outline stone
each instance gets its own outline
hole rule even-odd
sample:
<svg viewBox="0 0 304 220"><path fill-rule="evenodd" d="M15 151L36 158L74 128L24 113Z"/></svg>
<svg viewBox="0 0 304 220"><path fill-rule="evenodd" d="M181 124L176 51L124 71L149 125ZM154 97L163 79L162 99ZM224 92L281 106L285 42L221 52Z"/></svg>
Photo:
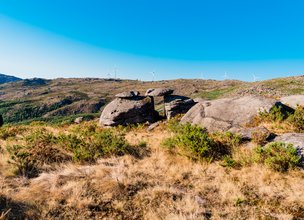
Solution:
<svg viewBox="0 0 304 220"><path fill-rule="evenodd" d="M164 97L165 113L167 117L167 119L169 119L179 114L184 114L192 107L196 104L193 99L184 96L172 95L168 95Z"/></svg>
<svg viewBox="0 0 304 220"><path fill-rule="evenodd" d="M154 108L150 98L141 96L139 96L132 99L126 99L116 98L105 107L100 117L100 124L106 126L112 126L132 124L148 122L154 122L155 115Z"/></svg>
<svg viewBox="0 0 304 220"><path fill-rule="evenodd" d="M151 88L147 90L145 94L147 96L164 96L172 94L174 91L174 90L166 88L159 88L153 89L155 88Z"/></svg>
<svg viewBox="0 0 304 220"><path fill-rule="evenodd" d="M272 135L270 131L266 128L261 126L262 127L257 127L239 128L234 127L228 130L230 131L230 132L239 134L242 138L243 139L247 140L251 140L253 139L255 134L257 134L264 137L265 139L269 139L271 136Z"/></svg>
<svg viewBox="0 0 304 220"><path fill-rule="evenodd" d="M139 96L141 94L137 91L129 91L127 92L123 92L115 95L116 97L121 98L131 98Z"/></svg>
<svg viewBox="0 0 304 220"><path fill-rule="evenodd" d="M304 163L304 133L287 133L283 134L274 138L273 141L276 142L281 142L289 144L291 144L296 148L298 153L302 158L302 163Z"/></svg>
<svg viewBox="0 0 304 220"><path fill-rule="evenodd" d="M160 125L160 124L159 120L158 122L152 123L152 124L148 126L147 131L152 131L153 130Z"/></svg>
<svg viewBox="0 0 304 220"><path fill-rule="evenodd" d="M210 101L202 102L195 105L187 112L181 120L181 123L187 123L196 124L206 128L209 131L228 131L229 129L236 128L244 127L251 124L253 119L260 111L264 111L268 112L275 106L283 105L279 102L274 99L262 97L263 96L245 96L243 97L227 98Z"/></svg>
<svg viewBox="0 0 304 220"><path fill-rule="evenodd" d="M83 117L77 117L74 121L74 123L79 124L83 121Z"/></svg>
<svg viewBox="0 0 304 220"><path fill-rule="evenodd" d="M293 95L289 96L281 97L280 101L284 104L290 107L295 109L297 106L298 105L303 106L304 108L304 95Z"/></svg>
<svg viewBox="0 0 304 220"><path fill-rule="evenodd" d="M203 98L198 97L193 99L195 101L193 102L200 103L198 102L203 102L207 101L207 100Z"/></svg>

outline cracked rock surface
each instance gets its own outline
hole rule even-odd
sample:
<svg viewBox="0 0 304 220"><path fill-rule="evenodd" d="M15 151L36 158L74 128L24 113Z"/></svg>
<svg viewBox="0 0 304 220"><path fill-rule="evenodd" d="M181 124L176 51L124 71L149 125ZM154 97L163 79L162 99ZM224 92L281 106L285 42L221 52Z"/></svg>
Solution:
<svg viewBox="0 0 304 220"><path fill-rule="evenodd" d="M261 111L265 111L269 112L271 108L277 105L282 105L281 103L274 99L257 96L242 96L244 97L228 98L220 99L211 101L207 101L198 103L189 110L184 116L181 121L183 123L187 123L196 124L206 128L209 131L227 131L233 128L238 128L243 127L250 124L255 116Z"/></svg>

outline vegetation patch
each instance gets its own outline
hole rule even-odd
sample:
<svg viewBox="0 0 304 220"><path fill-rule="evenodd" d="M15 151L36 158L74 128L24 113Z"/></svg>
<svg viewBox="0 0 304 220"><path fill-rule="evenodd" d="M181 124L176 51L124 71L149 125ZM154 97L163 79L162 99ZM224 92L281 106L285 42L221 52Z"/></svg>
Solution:
<svg viewBox="0 0 304 220"><path fill-rule="evenodd" d="M217 99L225 95L226 94L227 94L231 93L237 89L237 88L233 86L231 87L220 89L215 89L213 90L200 92L198 96L202 98L204 98L208 100L212 100Z"/></svg>
<svg viewBox="0 0 304 220"><path fill-rule="evenodd" d="M205 129L198 126L194 126L189 124L174 124L176 125L171 124L171 130L174 132L174 136L166 139L163 141L163 145L168 148L171 152L176 149L178 153L185 155L193 159L200 160L204 160L211 161L216 160L221 158L225 155L231 154L232 147L229 143L237 144L238 140L231 140L229 136L231 133L222 135L216 134L217 139L213 138Z"/></svg>
<svg viewBox="0 0 304 220"><path fill-rule="evenodd" d="M35 177L41 172L52 168L52 164L60 164L68 161L80 163L94 163L99 157L120 156L129 154L140 159L145 154L146 144L144 141L135 146L130 145L124 137L124 133L117 129L103 129L92 123L83 123L81 126L77 125L73 126L66 132L53 133L44 125L21 126L21 125L8 128L2 128L0 134L0 138L7 141L6 151L9 155L9 162L14 168L14 173L20 175L28 177ZM22 135L17 139L7 139L10 137L15 137L16 133ZM26 133L29 127L31 127L30 132Z"/></svg>
<svg viewBox="0 0 304 220"><path fill-rule="evenodd" d="M295 111L294 114L290 115L288 119L288 122L292 124L292 125L298 133L299 132L303 132L304 130L304 107L300 106L298 106Z"/></svg>
<svg viewBox="0 0 304 220"><path fill-rule="evenodd" d="M285 109L281 106L276 106L269 111L271 112L260 112L260 113L254 120L254 122L250 125L252 126L256 126L264 123L268 124L268 126L272 130L278 130L281 132L300 132L300 133L304 132L304 107L300 106L298 106L295 110L291 109Z"/></svg>
<svg viewBox="0 0 304 220"><path fill-rule="evenodd" d="M301 157L297 154L297 150L292 146L294 145L278 142L274 142L269 144L264 147L259 147L255 148L255 161L263 164L272 169L276 171L282 172L286 172L290 169L301 166Z"/></svg>

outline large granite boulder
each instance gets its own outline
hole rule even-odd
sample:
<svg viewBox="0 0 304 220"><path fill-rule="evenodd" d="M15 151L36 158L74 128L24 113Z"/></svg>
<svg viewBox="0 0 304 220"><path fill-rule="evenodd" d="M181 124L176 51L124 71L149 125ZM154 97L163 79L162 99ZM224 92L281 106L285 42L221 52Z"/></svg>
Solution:
<svg viewBox="0 0 304 220"><path fill-rule="evenodd" d="M106 126L110 126L123 125L147 122L153 122L155 117L154 107L152 103L150 98L146 97L139 96L132 99L128 99L116 98L105 107L100 117L100 124Z"/></svg>
<svg viewBox="0 0 304 220"><path fill-rule="evenodd" d="M286 133L279 136L275 137L273 141L276 142L281 142L289 144L291 144L297 149L298 153L302 158L302 162L304 162L304 133Z"/></svg>
<svg viewBox="0 0 304 220"><path fill-rule="evenodd" d="M168 119L169 119L179 114L183 114L185 113L192 107L196 104L193 100L194 99L187 98L189 97L174 95L166 95L164 99L165 111L167 118Z"/></svg>
<svg viewBox="0 0 304 220"><path fill-rule="evenodd" d="M289 96L281 97L280 101L284 104L290 107L295 109L298 106L296 105L304 106L304 95L293 95Z"/></svg>
<svg viewBox="0 0 304 220"><path fill-rule="evenodd" d="M227 131L234 128L244 127L246 125L250 125L254 117L261 111L265 111L269 112L274 106L282 105L281 103L273 99L267 98L260 96L243 96L245 97L228 98L215 100L211 101L201 102L192 107L181 120L182 123L190 123L199 125L206 128L210 131Z"/></svg>
<svg viewBox="0 0 304 220"><path fill-rule="evenodd" d="M147 90L145 94L147 96L166 96L171 94L175 91L174 90L166 88L159 88L153 89L155 88L151 88Z"/></svg>

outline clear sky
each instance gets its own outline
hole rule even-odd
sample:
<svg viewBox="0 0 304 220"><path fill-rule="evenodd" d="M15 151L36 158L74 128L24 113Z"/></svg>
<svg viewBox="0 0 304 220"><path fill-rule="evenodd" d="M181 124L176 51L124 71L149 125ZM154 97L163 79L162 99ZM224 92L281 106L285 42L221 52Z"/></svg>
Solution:
<svg viewBox="0 0 304 220"><path fill-rule="evenodd" d="M258 80L293 75L302 75L304 71L304 0L189 0L185 1L177 0L55 0L48 1L36 0L0 0L0 72L23 77L43 77L47 78L66 77L114 77L116 72L117 77L146 80L152 80L154 75L154 80L180 78L201 78L222 79L226 78L253 81L253 74Z"/></svg>

